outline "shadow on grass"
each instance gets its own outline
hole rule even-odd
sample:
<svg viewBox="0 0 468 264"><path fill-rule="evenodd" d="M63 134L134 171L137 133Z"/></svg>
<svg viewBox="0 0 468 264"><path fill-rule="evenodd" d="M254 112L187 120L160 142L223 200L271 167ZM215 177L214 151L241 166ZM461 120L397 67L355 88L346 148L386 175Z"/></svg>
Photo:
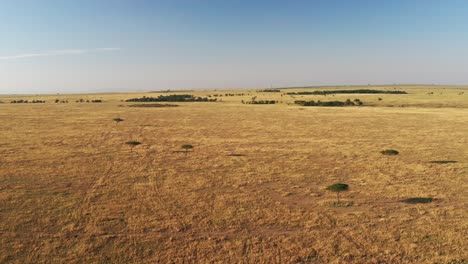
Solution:
<svg viewBox="0 0 468 264"><path fill-rule="evenodd" d="M236 157L242 157L247 155L242 154L238 154L232 153L234 154L229 154L225 156Z"/></svg>
<svg viewBox="0 0 468 264"><path fill-rule="evenodd" d="M438 164L447 164L456 163L459 161L451 160L438 160L434 161L430 161L429 163Z"/></svg>
<svg viewBox="0 0 468 264"><path fill-rule="evenodd" d="M400 201L402 202L410 204L418 204L431 203L433 200L433 198L425 197L412 197L414 198L410 198L402 200Z"/></svg>

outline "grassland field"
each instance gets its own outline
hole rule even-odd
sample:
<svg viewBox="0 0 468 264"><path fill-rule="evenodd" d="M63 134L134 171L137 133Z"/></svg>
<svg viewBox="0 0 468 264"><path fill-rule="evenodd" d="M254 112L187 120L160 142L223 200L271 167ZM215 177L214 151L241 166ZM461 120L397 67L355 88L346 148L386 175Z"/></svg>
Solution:
<svg viewBox="0 0 468 264"><path fill-rule="evenodd" d="M468 263L468 212L468 86L429 86L323 87L283 89L279 92L258 92L254 90L237 90L40 95L0 95L0 179L0 263ZM202 97L220 95L217 102L171 102L179 107L128 107L130 98L186 93ZM408 94L285 95L286 92L334 89L369 88L383 90L405 90ZM344 107L308 107L294 104L295 100L347 100L361 99L365 105ZM349 190L341 194L341 204L335 204L336 196L324 189L337 181L348 184ZM271 105L241 104L256 96L256 100L274 100L279 102ZM412 204L402 202L405 198L432 198L432 202ZM13 104L9 101L18 100L47 100L42 104ZM387 156L380 153L384 149L398 149L399 155ZM101 99L103 103L76 103L80 99L88 100ZM132 140L142 142L132 149L125 143ZM194 148L186 153L180 147L190 143ZM124 120L118 124L112 120L118 117ZM54 103L55 98L69 103ZM230 93L243 95L223 96Z"/></svg>

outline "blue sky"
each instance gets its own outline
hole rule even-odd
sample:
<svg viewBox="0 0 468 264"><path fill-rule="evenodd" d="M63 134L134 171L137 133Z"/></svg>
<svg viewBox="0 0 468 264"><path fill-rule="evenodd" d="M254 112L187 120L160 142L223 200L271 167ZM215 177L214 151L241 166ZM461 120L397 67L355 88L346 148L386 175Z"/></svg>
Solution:
<svg viewBox="0 0 468 264"><path fill-rule="evenodd" d="M275 87L309 85L419 83L454 84L468 84L468 1L460 0L418 0L368 1L360 0L294 1L236 1L170 0L166 1L120 0L40 0L5 0L0 2L0 93L57 93L183 89L210 89Z"/></svg>

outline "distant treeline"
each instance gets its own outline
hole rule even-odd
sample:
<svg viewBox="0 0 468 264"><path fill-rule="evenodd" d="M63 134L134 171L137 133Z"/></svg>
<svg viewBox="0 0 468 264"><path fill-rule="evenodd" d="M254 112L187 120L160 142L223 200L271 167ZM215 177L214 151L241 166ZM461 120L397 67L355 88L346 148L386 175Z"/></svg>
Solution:
<svg viewBox="0 0 468 264"><path fill-rule="evenodd" d="M298 104L304 106L330 106L334 107L351 106L358 106L363 105L363 102L358 99L356 99L353 101L352 101L349 99L348 98L345 102L339 101L332 101L324 102L320 101L320 100L316 102L312 100L313 101L296 101L293 103Z"/></svg>
<svg viewBox="0 0 468 264"><path fill-rule="evenodd" d="M239 93L235 94L231 93L227 93L225 94L224 95L225 96L243 96L246 94L242 93ZM222 97L223 95L223 94L215 94L211 95L208 95L208 97Z"/></svg>
<svg viewBox="0 0 468 264"><path fill-rule="evenodd" d="M282 92L278 89L264 89L262 90L257 90L257 92Z"/></svg>
<svg viewBox="0 0 468 264"><path fill-rule="evenodd" d="M156 103L152 104L139 104L127 105L130 107L178 107L178 105L170 104L159 104Z"/></svg>
<svg viewBox="0 0 468 264"><path fill-rule="evenodd" d="M262 100L256 101L254 100L245 102L244 100L240 101L244 104L274 104L278 103L278 101L272 100Z"/></svg>
<svg viewBox="0 0 468 264"><path fill-rule="evenodd" d="M286 94L291 95L320 95L339 94L407 94L407 92L403 91L397 91L399 90L391 91L376 90L368 89L359 89L355 90L339 90L319 91L315 91L295 92L290 92Z"/></svg>
<svg viewBox="0 0 468 264"><path fill-rule="evenodd" d="M84 103L84 102L88 103L92 102L90 103L101 103L104 101L100 99L88 100L81 99L74 101L77 103ZM56 102L58 102L57 99Z"/></svg>
<svg viewBox="0 0 468 264"><path fill-rule="evenodd" d="M186 94L182 94L180 95L161 95L157 97L148 97L144 96L141 98L134 98L126 100L126 102L212 102L217 101L217 98L213 99L198 97L193 96L193 95Z"/></svg>
<svg viewBox="0 0 468 264"><path fill-rule="evenodd" d="M9 103L46 103L46 101L44 100L34 100L30 101L21 99L22 100L14 100Z"/></svg>

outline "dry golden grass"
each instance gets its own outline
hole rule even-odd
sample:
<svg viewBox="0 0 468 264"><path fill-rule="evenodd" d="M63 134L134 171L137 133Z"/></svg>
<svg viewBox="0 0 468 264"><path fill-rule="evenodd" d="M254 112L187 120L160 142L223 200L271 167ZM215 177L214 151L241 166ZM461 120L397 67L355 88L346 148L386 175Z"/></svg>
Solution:
<svg viewBox="0 0 468 264"><path fill-rule="evenodd" d="M127 107L121 100L155 93L28 96L2 96L0 100L6 102L17 98L49 100L46 104L0 104L1 135L0 150L0 263L345 263L444 263L468 260L467 250L468 100L466 87L397 87L409 95L367 95L307 96L295 98L277 93L257 93L253 91L214 91L190 92L199 95L245 93L244 96L220 97L224 101L212 103L177 103L180 107L158 108ZM336 100L359 98L371 107L303 107L291 104L293 100L326 99ZM335 195L324 188L335 181L350 184L350 190L341 196L348 206L334 207ZM275 105L244 105L239 102L254 97L282 101ZM431 197L434 202L423 204L407 204L399 201L411 197ZM104 103L74 103L78 98L91 99L103 98ZM396 156L383 156L380 151L391 148L401 152ZM183 144L191 144L195 148L186 155L180 151ZM131 140L142 142L131 152L126 142ZM457 163L433 164L433 160L453 160ZM68 104L52 103L55 98L70 100ZM125 120L117 125L113 120L116 116Z"/></svg>

